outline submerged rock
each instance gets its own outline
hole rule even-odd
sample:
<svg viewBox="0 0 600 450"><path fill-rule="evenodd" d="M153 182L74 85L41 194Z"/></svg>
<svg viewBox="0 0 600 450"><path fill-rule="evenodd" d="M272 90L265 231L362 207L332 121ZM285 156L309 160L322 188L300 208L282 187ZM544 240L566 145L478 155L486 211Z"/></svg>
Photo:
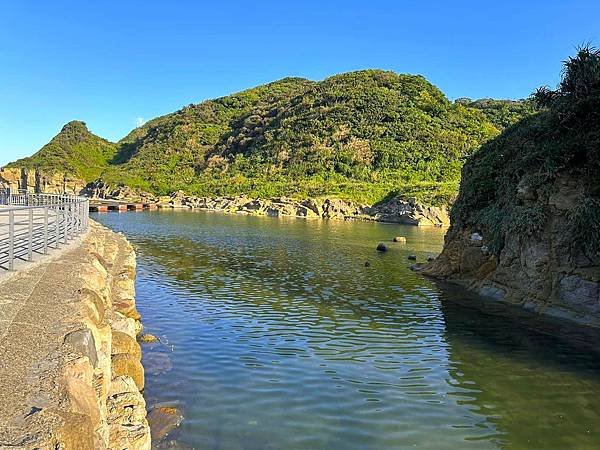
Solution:
<svg viewBox="0 0 600 450"><path fill-rule="evenodd" d="M184 418L181 412L176 407L168 406L161 406L152 408L147 417L150 428L153 441L157 442L163 439L171 432L180 425Z"/></svg>
<svg viewBox="0 0 600 450"><path fill-rule="evenodd" d="M177 440L165 439L153 447L157 450L193 450L197 448L185 442Z"/></svg>
<svg viewBox="0 0 600 450"><path fill-rule="evenodd" d="M388 248L387 247L384 243L379 243L377 246L376 250L380 252L387 252Z"/></svg>
<svg viewBox="0 0 600 450"><path fill-rule="evenodd" d="M406 258L409 260L416 261L417 259L416 255L410 255Z"/></svg>
<svg viewBox="0 0 600 450"><path fill-rule="evenodd" d="M159 342L159 339L155 336L151 334L147 333L146 333L139 336L139 341L143 343L154 343Z"/></svg>
<svg viewBox="0 0 600 450"><path fill-rule="evenodd" d="M158 352L151 352L149 353L145 353L143 357L143 364L146 372L152 375L160 375L168 372L173 369L172 363L170 357L166 353Z"/></svg>
<svg viewBox="0 0 600 450"><path fill-rule="evenodd" d="M407 241L405 237L401 236L397 236L393 238L393 242L402 243L406 243Z"/></svg>

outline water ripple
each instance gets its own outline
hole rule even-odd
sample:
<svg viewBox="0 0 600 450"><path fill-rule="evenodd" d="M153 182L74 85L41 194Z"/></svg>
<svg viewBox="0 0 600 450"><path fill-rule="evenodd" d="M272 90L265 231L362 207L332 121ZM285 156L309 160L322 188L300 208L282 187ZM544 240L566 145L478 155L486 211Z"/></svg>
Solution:
<svg viewBox="0 0 600 450"><path fill-rule="evenodd" d="M202 449L394 449L415 447L428 449L535 448L597 448L600 441L600 367L598 355L525 327L509 317L483 314L461 303L464 294L443 289L407 270L408 253L423 258L440 250L443 236L439 230L383 224L286 220L190 212L161 212L98 216L106 225L125 233L138 250L138 303L146 328L170 344L161 349L144 350L165 353L173 364L169 372L149 371L145 394L149 405L164 401L180 403L187 418L175 437ZM408 246L393 245L387 254L377 254L373 246L396 235L407 236Z"/></svg>

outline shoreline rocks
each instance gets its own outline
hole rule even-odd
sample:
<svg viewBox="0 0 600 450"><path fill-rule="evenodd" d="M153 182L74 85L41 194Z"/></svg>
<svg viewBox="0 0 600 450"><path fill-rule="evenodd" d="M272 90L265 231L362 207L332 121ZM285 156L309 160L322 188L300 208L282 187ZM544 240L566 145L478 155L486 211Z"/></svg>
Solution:
<svg viewBox="0 0 600 450"><path fill-rule="evenodd" d="M387 252L388 250L387 246L383 243L379 243L376 248L377 251L382 252Z"/></svg>
<svg viewBox="0 0 600 450"><path fill-rule="evenodd" d="M373 205L369 205L332 198L295 200L284 197L276 197L268 199L251 198L246 196L200 197L188 195L182 191L178 191L168 196L155 197L146 193L138 193L127 187L112 188L102 182L98 182L87 188L86 193L93 198L135 201L156 204L159 208L186 209L197 209L237 214L260 215L274 217L286 216L310 219L355 220L364 220L422 226L449 226L448 210L444 207L428 206L417 202L415 198L404 199L395 198Z"/></svg>
<svg viewBox="0 0 600 450"><path fill-rule="evenodd" d="M153 406L148 414L148 419L153 435L154 441L158 443L163 440L176 428L181 424L184 418L179 409L173 406Z"/></svg>

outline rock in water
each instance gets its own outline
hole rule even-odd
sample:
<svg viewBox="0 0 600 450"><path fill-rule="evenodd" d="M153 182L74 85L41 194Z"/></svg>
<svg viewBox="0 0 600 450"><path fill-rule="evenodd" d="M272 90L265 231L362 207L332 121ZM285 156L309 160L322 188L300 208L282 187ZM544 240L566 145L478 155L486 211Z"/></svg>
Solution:
<svg viewBox="0 0 600 450"><path fill-rule="evenodd" d="M147 333L145 334L144 334L139 337L139 341L143 343L155 343L159 341L159 339L155 336L151 334Z"/></svg>
<svg viewBox="0 0 600 450"><path fill-rule="evenodd" d="M366 261L364 265L366 267L370 267L371 265L372 264L368 261Z"/></svg>
<svg viewBox="0 0 600 450"><path fill-rule="evenodd" d="M150 427L153 442L158 442L166 436L173 430L179 426L183 420L183 416L179 410L175 407L165 406L155 407L149 412L147 417Z"/></svg>
<svg viewBox="0 0 600 450"><path fill-rule="evenodd" d="M405 237L401 236L397 236L393 238L393 242L402 243L406 243L407 241Z"/></svg>
<svg viewBox="0 0 600 450"><path fill-rule="evenodd" d="M377 251L381 252L385 252L389 249L387 247L384 243L379 243L376 249Z"/></svg>
<svg viewBox="0 0 600 450"><path fill-rule="evenodd" d="M406 258L408 258L408 260L416 261L417 259L416 255L410 255Z"/></svg>

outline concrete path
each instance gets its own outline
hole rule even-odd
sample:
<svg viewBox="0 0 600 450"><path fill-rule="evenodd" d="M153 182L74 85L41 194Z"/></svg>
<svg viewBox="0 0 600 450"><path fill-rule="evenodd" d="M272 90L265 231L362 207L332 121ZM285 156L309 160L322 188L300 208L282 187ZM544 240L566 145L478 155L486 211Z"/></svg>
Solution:
<svg viewBox="0 0 600 450"><path fill-rule="evenodd" d="M83 249L75 240L72 244L37 262L27 264L21 271L7 275L0 282L0 449L28 448L27 440L35 441L37 430L52 430L52 422L61 419L55 415L44 414L45 409L55 406L61 400L57 393L56 381L59 374L59 362L65 359L63 341L71 326L66 318L73 317L78 286L76 274ZM26 440L22 442L11 441L16 435Z"/></svg>

